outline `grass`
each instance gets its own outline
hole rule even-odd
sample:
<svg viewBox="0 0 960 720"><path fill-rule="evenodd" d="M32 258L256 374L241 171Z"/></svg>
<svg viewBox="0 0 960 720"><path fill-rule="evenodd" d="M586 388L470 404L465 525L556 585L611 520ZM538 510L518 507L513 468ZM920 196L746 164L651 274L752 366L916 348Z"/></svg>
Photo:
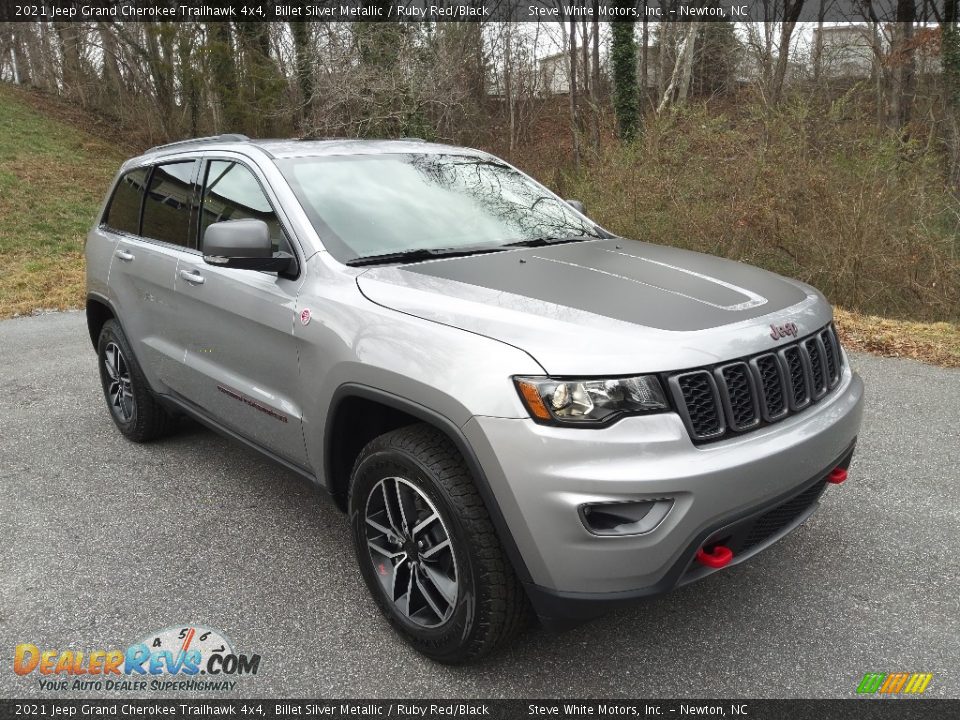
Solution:
<svg viewBox="0 0 960 720"><path fill-rule="evenodd" d="M910 358L945 367L960 368L960 325L945 322L924 323L877 317L835 309L835 319L845 349L873 353L887 357Z"/></svg>
<svg viewBox="0 0 960 720"><path fill-rule="evenodd" d="M92 224L110 180L125 156L117 147L78 128L75 123L57 120L55 107L37 108L37 99L15 88L0 84L0 319L41 310L60 310L82 306L84 297L83 243L86 232Z"/></svg>
<svg viewBox="0 0 960 720"><path fill-rule="evenodd" d="M54 100L0 83L0 318L84 306L83 240L96 215L107 186L123 159L135 153L112 128ZM701 128L684 128L671 147L666 136L648 135L653 147L629 149L600 163L575 180L555 175L560 192L586 200L591 213L611 228L642 239L656 239L765 265L823 286L815 273L830 271L830 253L810 255L796 239L803 214L792 208L769 208L770 216L763 214L763 203L774 198L764 192L743 206L743 195L758 182L730 185L736 176L728 166L742 152L752 152L725 127L713 127L713 146L703 147ZM954 322L920 322L838 310L835 317L846 347L893 357L908 357L949 367L960 367L960 325ZM850 201L848 228L823 226L820 230L851 231L863 243L891 220L888 216L873 220ZM953 296L912 284L917 317L930 314L934 299L949 307ZM941 239L946 233L938 213L924 213L919 231ZM878 171L873 172L864 186L880 194L867 204L876 207L884 200L885 185L877 180ZM882 282L893 282L888 274L906 262L898 253L883 270ZM704 186L704 176L686 175L709 162L716 177ZM765 240L753 242L737 231L754 226L753 233L766 233ZM734 234L716 238L715 230L729 220ZM770 165L755 157L754 173L770 171ZM840 306L849 305L839 287L831 294ZM926 178L921 176L908 185L919 193ZM923 277L916 264L921 260L913 259L912 277ZM875 257L872 250L863 249L858 259ZM792 264L809 257L810 268ZM627 207L616 206L617 198L633 203ZM788 254L779 252L777 243L785 245Z"/></svg>
<svg viewBox="0 0 960 720"><path fill-rule="evenodd" d="M602 225L626 237L688 248L756 265L804 281L822 290L834 304L867 315L928 322L960 323L960 205L946 185L939 148L918 130L907 141L880 129L860 110L843 105L817 109L799 102L766 115L750 104L727 110L697 106L649 120L643 135L630 145L609 145L577 173L561 173L558 184L563 196L579 198Z"/></svg>

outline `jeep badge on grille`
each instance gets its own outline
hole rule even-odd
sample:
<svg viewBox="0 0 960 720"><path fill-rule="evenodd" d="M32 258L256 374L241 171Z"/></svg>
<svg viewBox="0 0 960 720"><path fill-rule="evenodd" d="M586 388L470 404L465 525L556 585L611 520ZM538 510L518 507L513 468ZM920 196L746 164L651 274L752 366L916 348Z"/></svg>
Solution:
<svg viewBox="0 0 960 720"><path fill-rule="evenodd" d="M796 324L792 322L788 322L782 325L770 324L771 331L770 334L775 341L788 336L793 336L795 339L798 335L798 328Z"/></svg>

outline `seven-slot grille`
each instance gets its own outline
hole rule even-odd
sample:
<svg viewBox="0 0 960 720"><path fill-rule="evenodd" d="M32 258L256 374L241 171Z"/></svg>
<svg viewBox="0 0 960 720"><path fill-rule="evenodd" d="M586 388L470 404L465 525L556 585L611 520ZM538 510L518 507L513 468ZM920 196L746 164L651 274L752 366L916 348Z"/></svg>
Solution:
<svg viewBox="0 0 960 720"><path fill-rule="evenodd" d="M675 374L668 378L668 384L681 415L693 440L698 443L721 439L732 434L747 432L766 424L776 422L822 399L839 384L842 362L835 330L831 325L784 348L719 365Z"/></svg>

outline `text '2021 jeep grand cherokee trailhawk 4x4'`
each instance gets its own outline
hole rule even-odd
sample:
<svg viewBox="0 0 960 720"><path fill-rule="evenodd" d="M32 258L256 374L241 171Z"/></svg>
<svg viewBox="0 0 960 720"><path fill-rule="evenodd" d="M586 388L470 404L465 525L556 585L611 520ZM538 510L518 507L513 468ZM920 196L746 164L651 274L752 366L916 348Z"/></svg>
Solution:
<svg viewBox="0 0 960 720"><path fill-rule="evenodd" d="M486 152L413 141L252 141L242 136L220 136L158 147L123 165L86 244L89 328L110 413L122 433L136 442L159 437L184 413L251 445L328 490L349 515L360 570L378 606L398 632L423 653L444 662L461 662L482 655L516 632L532 609L544 621L567 622L695 580L751 557L808 518L826 485L844 480L861 420L862 386L838 344L829 303L810 286L724 259L614 237L540 184Z"/></svg>

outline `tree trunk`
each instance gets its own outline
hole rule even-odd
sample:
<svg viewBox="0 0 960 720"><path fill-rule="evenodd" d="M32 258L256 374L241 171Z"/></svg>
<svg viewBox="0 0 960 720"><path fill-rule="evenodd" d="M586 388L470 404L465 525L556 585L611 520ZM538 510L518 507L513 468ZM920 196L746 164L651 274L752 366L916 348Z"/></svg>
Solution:
<svg viewBox="0 0 960 720"><path fill-rule="evenodd" d="M208 40L207 54L209 58L210 68L211 91L215 102L215 116L219 116L215 125L216 132L242 132L245 128L243 107L238 96L239 79L237 72L231 27L228 22L211 22L206 24Z"/></svg>
<svg viewBox="0 0 960 720"><path fill-rule="evenodd" d="M169 139L176 131L176 107L174 89L173 26L157 22L149 22L144 25L146 59L154 92L154 100L163 134Z"/></svg>
<svg viewBox="0 0 960 720"><path fill-rule="evenodd" d="M592 73L590 93L592 108L591 118L592 122L592 141L595 152L600 150L600 95L601 91L600 48L599 14L600 0L594 0L593 8L594 12L592 24Z"/></svg>
<svg viewBox="0 0 960 720"><path fill-rule="evenodd" d="M678 104L685 104L689 90L695 54L695 49L696 41L699 30L700 22L691 22L687 32L687 38L682 57L681 72L679 84L677 91L677 100Z"/></svg>
<svg viewBox="0 0 960 720"><path fill-rule="evenodd" d="M679 103L685 101L692 71L695 43L699 22L689 22L687 26L686 34L677 52L677 56L668 86L664 92L657 109L658 114L674 102L675 95Z"/></svg>
<svg viewBox="0 0 960 720"><path fill-rule="evenodd" d="M178 25L177 51L179 62L175 64L178 70L181 93L187 118L187 129L190 137L196 137L200 135L200 108L202 80L193 58L196 45L196 27L192 22Z"/></svg>
<svg viewBox="0 0 960 720"><path fill-rule="evenodd" d="M813 77L816 91L822 74L823 68L823 35L826 7L826 0L820 0L819 4L812 59L813 69Z"/></svg>
<svg viewBox="0 0 960 720"><path fill-rule="evenodd" d="M118 57L119 53L117 39L113 33L109 23L97 21L96 25L102 48L102 77L103 87L100 92L102 104L106 107L118 108L123 98L123 86Z"/></svg>
<svg viewBox="0 0 960 720"><path fill-rule="evenodd" d="M634 25L632 21L612 23L611 61L613 80L613 101L618 127L619 136L623 139L629 141L635 136L639 123L639 95L637 89L636 64L636 54L634 34Z"/></svg>
<svg viewBox="0 0 960 720"><path fill-rule="evenodd" d="M958 23L958 0L945 0L943 18L941 22L941 60L943 69L945 130L945 143L948 165L948 182L955 193L960 193L960 29Z"/></svg>
<svg viewBox="0 0 960 720"><path fill-rule="evenodd" d="M309 125L313 119L315 101L314 94L314 82L313 69L315 62L310 25L303 21L293 21L289 23L294 46L294 63L298 89L300 97L300 122L303 130L309 131Z"/></svg>
<svg viewBox="0 0 960 720"><path fill-rule="evenodd" d="M640 106L642 109L646 107L646 101L648 97L648 84L649 66L648 62L649 50L649 22L646 14L647 8L647 0L643 0L642 37L641 62L640 68L639 81Z"/></svg>
<svg viewBox="0 0 960 720"><path fill-rule="evenodd" d="M577 67L578 63L577 46L577 32L576 21L572 16L569 22L569 81L568 85L570 120L575 167L579 170L581 157L579 131L579 124L577 106Z"/></svg>
<svg viewBox="0 0 960 720"><path fill-rule="evenodd" d="M505 47L504 64L504 93L508 118L509 148L512 153L516 144L516 108L514 100L512 47L513 43L512 26L507 22L504 26Z"/></svg>
<svg viewBox="0 0 960 720"><path fill-rule="evenodd" d="M890 53L894 64L892 82L890 123L895 130L902 131L911 119L914 97L914 77L915 79L913 36L916 15L914 0L898 0L896 22L893 28L893 47Z"/></svg>
<svg viewBox="0 0 960 720"><path fill-rule="evenodd" d="M14 81L18 84L28 85L31 84L31 72L29 59L20 23L11 23L11 32L10 36L11 46L11 60L15 74Z"/></svg>
<svg viewBox="0 0 960 720"><path fill-rule="evenodd" d="M778 55L770 94L772 103L776 104L781 100L789 59L791 38L805 0L785 0L784 16L780 26L780 40L778 48Z"/></svg>
<svg viewBox="0 0 960 720"><path fill-rule="evenodd" d="M668 82L669 59L669 49L671 45L674 23L663 19L660 24L658 55L658 64L657 83L658 97L665 96Z"/></svg>
<svg viewBox="0 0 960 720"><path fill-rule="evenodd" d="M86 102L82 64L81 41L80 36L81 26L77 23L62 21L57 21L52 24L59 40L62 61L61 68L61 75L62 91L65 96L77 101L84 106Z"/></svg>

